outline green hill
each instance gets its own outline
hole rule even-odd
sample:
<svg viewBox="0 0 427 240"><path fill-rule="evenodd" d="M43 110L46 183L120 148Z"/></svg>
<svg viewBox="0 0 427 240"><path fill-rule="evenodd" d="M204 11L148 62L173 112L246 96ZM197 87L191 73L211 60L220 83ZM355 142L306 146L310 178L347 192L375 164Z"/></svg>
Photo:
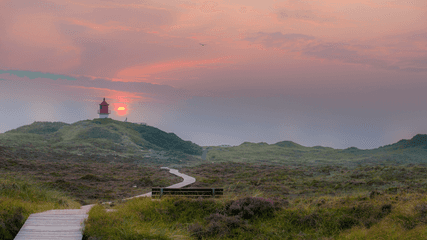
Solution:
<svg viewBox="0 0 427 240"><path fill-rule="evenodd" d="M294 148L303 147L305 146L303 146L298 144L291 141L280 141L282 142L278 142L273 145L276 145L282 147Z"/></svg>
<svg viewBox="0 0 427 240"><path fill-rule="evenodd" d="M22 147L14 151L22 152L28 149L43 152L53 151L57 153L99 157L100 156L113 156L125 158L129 160L144 163L162 164L176 167L188 164L200 164L204 162L201 158L203 148L189 141L184 141L173 133L167 133L155 127L110 119L95 119L81 121L71 124L60 122L36 122L0 134L0 145L12 147ZM409 140L401 140L396 143L373 149L365 150L352 147L345 149L336 149L320 146L306 147L291 141L282 141L272 144L261 142L257 143L245 142L237 146L207 146L207 153L206 160L210 162L258 162L283 165L281 164L301 165L336 164L350 166L357 166L361 164L389 164L416 163L425 162L427 143L427 135L418 134ZM32 152L22 156L24 157L38 155Z"/></svg>
<svg viewBox="0 0 427 240"><path fill-rule="evenodd" d="M359 149L355 147L351 147L344 149L334 149L330 147L315 146L313 147L306 147L291 141L283 141L272 144L268 144L264 142L257 143L245 142L240 145L226 148L220 147L211 147L207 154L206 161L213 162L227 162L258 163L280 165L308 165L312 166L323 165L338 165L352 168L362 165L401 165L423 163L427 162L425 157L427 153L426 149L427 135L418 134L410 140L402 140L394 144L384 146L374 149Z"/></svg>
<svg viewBox="0 0 427 240"><path fill-rule="evenodd" d="M119 121L107 118L107 119L84 120L71 124L60 122L36 122L6 132L0 135L0 144L4 146L25 147L30 147L36 151L48 151L52 150L56 152L66 151L68 153L80 155L89 154L94 154L107 155L112 154L124 157L132 157L136 155L150 157L167 158L173 156L185 157L187 155L201 156L203 148L189 141L185 141L180 138L174 133L167 133L157 128L151 126Z"/></svg>

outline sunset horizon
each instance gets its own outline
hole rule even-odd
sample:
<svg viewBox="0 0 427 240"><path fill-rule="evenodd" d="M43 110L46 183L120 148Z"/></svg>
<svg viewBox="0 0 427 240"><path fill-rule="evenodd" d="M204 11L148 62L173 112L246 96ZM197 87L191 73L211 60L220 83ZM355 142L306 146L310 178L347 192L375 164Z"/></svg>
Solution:
<svg viewBox="0 0 427 240"><path fill-rule="evenodd" d="M86 119L98 119L99 105L105 97L111 111L108 117L119 121L142 122L166 132L172 132L184 140L203 146L229 145L237 146L244 142L264 142L271 144L282 141L291 141L307 147L320 146L344 149L351 147L362 149L372 149L395 143L402 139L410 139L418 134L427 134L427 110L425 106L427 85L427 2L418 0L409 2L376 0L332 0L303 2L298 0L272 1L147 1L120 1L44 0L35 2L26 0L0 1L0 133L39 121L64 122L69 124Z"/></svg>

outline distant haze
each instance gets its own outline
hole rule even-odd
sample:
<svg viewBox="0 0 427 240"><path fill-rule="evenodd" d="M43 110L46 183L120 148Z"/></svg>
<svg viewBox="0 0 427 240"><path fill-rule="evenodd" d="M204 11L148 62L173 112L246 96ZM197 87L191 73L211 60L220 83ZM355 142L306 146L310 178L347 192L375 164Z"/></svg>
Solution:
<svg viewBox="0 0 427 240"><path fill-rule="evenodd" d="M104 97L110 106L112 119L131 122L143 122L202 146L217 145L239 145L244 142L264 142L271 144L282 141L292 141L304 146L321 146L343 149L353 146L362 149L371 149L409 139L418 134L427 134L427 29L426 25L427 1L339 0L309 1L286 0L282 1L150 1L76 0L70 1L52 0L46 1L14 0L0 2L0 133L38 121L57 121L72 123L82 120L98 118L97 110Z"/></svg>

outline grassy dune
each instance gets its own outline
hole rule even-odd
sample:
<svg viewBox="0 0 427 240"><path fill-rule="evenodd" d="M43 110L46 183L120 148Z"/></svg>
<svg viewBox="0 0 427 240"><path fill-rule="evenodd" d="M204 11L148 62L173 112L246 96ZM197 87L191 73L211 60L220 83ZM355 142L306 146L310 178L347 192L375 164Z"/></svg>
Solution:
<svg viewBox="0 0 427 240"><path fill-rule="evenodd" d="M372 166L391 165L400 166L409 164L426 163L425 158L427 151L422 144L411 147L406 147L399 144L390 145L370 150L362 150L354 147L341 150L328 147L314 146L316 147L305 147L294 143L290 141L283 141L275 144L259 143L252 143L246 142L234 147L210 147L207 156L207 162L212 162L216 163L220 162L265 163L270 165L319 166L326 166L331 165L352 168L363 166Z"/></svg>
<svg viewBox="0 0 427 240"><path fill-rule="evenodd" d="M116 157L136 163L147 164L182 164L195 161L194 155L200 156L203 148L189 141L185 141L181 139L173 133L167 133L151 126L118 121L109 118L103 119L85 120L70 124L59 122L36 122L0 134L0 145L8 147L13 147L12 151L24 159L35 157L25 153L27 148L42 155L44 160L47 160L45 154L70 154L95 160L107 157Z"/></svg>
<svg viewBox="0 0 427 240"><path fill-rule="evenodd" d="M318 146L306 147L286 140L275 144L245 142L239 146L229 147L210 146L205 162L193 150L200 150L199 146L186 143L186 153L169 144L159 144L169 135L172 141L184 143L171 134L143 138L144 132L130 128L127 136L113 129L125 126L113 121L91 126L105 128L106 132L98 136L87 132L93 122L82 124L35 124L4 135L0 133L0 145L8 146L0 149L0 209L2 216L0 226L4 239L12 239L30 214L57 208L78 208L82 205L95 203L85 223L84 239L322 239L425 239L427 235L427 188L426 135L416 135L412 139L370 150L361 150L354 147L342 150ZM160 170L160 166L170 166L196 178L196 182L188 187L224 187L224 197L212 199L164 198L152 201L149 197L125 201L121 199L149 192L152 186L169 186L182 180L164 170ZM101 201L114 201L112 206L100 205ZM105 212L105 208L115 208L118 212ZM145 151L143 156L135 150Z"/></svg>

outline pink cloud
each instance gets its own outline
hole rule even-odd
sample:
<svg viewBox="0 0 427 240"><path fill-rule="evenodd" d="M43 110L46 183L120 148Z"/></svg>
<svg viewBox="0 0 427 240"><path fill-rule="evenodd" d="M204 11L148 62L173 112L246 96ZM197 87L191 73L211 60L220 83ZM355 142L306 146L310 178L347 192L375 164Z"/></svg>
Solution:
<svg viewBox="0 0 427 240"><path fill-rule="evenodd" d="M219 57L221 58L190 61L180 60L171 61L163 63L155 63L150 65L144 66L145 65L131 67L121 70L116 74L116 77L126 80L128 79L132 80L139 79L143 79L149 82L154 83L159 83L152 79L148 79L149 77L154 75L158 73L163 73L173 71L187 71L196 68L210 68L217 69L226 65L235 62L229 60L233 58L232 56Z"/></svg>
<svg viewBox="0 0 427 240"><path fill-rule="evenodd" d="M424 71L426 50L423 38L407 39L404 34L411 31L426 34L420 30L420 22L415 19L426 13L426 6L417 2L396 2L348 0L344 2L336 0L303 2L295 0L278 3L274 1L231 3L209 1L198 3L165 3L137 4L132 1L111 2L107 1L74 1L65 3L61 1L40 1L30 6L25 0L17 0L3 5L0 15L7 19L0 26L6 29L6 35L1 36L0 54L7 57L0 60L0 67L41 71L108 79L112 81L145 81L157 84L168 82L179 85L202 79L212 70L225 69L245 71L249 66L282 65L284 70L290 71L292 60L310 59L307 65L328 61L343 64L367 65L376 68L410 71ZM396 36L395 40L385 37L381 31ZM201 48L200 42L208 44ZM11 16L9 12L20 12ZM273 59L269 65L267 59ZM406 10L399 11L399 6Z"/></svg>

